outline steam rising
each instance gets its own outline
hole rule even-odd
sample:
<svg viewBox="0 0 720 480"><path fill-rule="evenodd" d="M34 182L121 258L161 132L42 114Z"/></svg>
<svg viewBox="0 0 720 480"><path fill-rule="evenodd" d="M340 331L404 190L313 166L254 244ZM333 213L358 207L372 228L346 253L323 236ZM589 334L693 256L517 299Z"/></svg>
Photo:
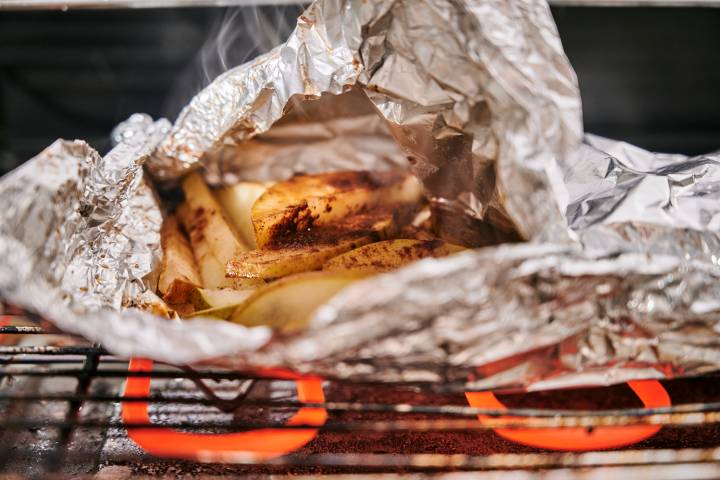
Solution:
<svg viewBox="0 0 720 480"><path fill-rule="evenodd" d="M297 18L303 10L303 3L291 5L234 7L225 9L211 9L207 12L213 16L208 19L211 24L206 40L190 64L172 88L166 100L163 115L169 118L175 118L179 112L197 92L209 84L218 76L228 70L270 50L285 41L295 26Z"/></svg>

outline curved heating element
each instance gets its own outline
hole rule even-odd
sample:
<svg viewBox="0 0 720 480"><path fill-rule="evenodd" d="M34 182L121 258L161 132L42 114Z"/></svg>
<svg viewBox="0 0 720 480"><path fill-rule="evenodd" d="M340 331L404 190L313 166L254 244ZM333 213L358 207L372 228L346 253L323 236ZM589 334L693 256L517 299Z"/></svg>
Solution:
<svg viewBox="0 0 720 480"><path fill-rule="evenodd" d="M0 327L10 325L10 322L11 320L9 316L0 316ZM0 334L0 343L1 343L4 337L4 335Z"/></svg>
<svg viewBox="0 0 720 480"><path fill-rule="evenodd" d="M151 454L158 456L189 459L206 462L226 462L261 461L284 455L300 448L313 439L318 433L318 429L259 429L245 432L222 434L199 434L187 433L167 428L127 428L128 436L139 446ZM295 380L299 402L307 403L321 403L325 401L321 379L301 379ZM126 424L151 424L147 402L122 402L122 419ZM303 425L322 426L328 417L324 408L310 408L302 407L286 423L286 425ZM150 395L151 377L128 377L123 397L145 397ZM152 360L133 358L129 364L129 372L151 372L153 364Z"/></svg>
<svg viewBox="0 0 720 480"><path fill-rule="evenodd" d="M168 428L127 428L128 436L137 444L151 454L163 457L184 458L206 462L252 462L266 460L290 453L300 448L316 437L318 429L304 429L268 428L229 434L196 434L182 432ZM535 447L554 450L581 451L616 448L633 444L651 437L660 430L661 425L621 426L599 427L590 430L583 427L548 428L498 428L492 429L499 435L514 442ZM657 380L627 382L646 408L671 407L670 396ZM321 379L287 377L286 372L269 370L260 373L268 375L279 375L295 380L300 403L325 403ZM308 425L320 427L327 421L327 411L323 408L302 407L287 421L285 425ZM147 402L133 402L125 401L122 405L122 420L128 424L151 424ZM492 392L466 392L467 401L471 407L485 409L508 410ZM150 395L150 377L128 377L123 397L146 397ZM134 358L129 361L129 372L151 373L153 364L151 360ZM489 416L479 415L479 419L482 423ZM514 417L499 417L506 420Z"/></svg>
<svg viewBox="0 0 720 480"><path fill-rule="evenodd" d="M582 427L526 429L493 429L496 433L506 439L522 444L535 447L554 450L577 451L608 449L626 446L647 439L660 431L661 425L636 425L638 426L600 427L591 430ZM647 408L670 407L672 402L667 392L657 380L647 380L645 381L631 381L627 383ZM500 402L492 392L466 392L466 397L471 407L477 408L507 410L506 406ZM478 417L481 422L489 417L481 415Z"/></svg>

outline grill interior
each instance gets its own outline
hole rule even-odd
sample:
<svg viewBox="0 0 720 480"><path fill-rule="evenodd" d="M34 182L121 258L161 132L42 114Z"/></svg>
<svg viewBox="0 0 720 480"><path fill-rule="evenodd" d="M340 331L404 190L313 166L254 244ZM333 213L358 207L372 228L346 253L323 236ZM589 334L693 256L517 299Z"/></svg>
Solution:
<svg viewBox="0 0 720 480"><path fill-rule="evenodd" d="M281 375L266 377L207 368L189 368L155 364L149 374L136 367L144 362L124 360L80 339L56 334L42 320L13 315L1 317L0 338L0 470L37 478L56 475L62 478L124 478L132 473L156 477L268 475L391 474L426 476L446 475L509 475L522 478L584 474L591 478L637 478L638 472L658 478L714 478L720 475L720 391L717 374L662 382L672 401L672 407L645 409L627 386L498 395L510 415L500 416L500 411L468 407L462 384L379 384L323 380L324 403L301 403L294 383ZM659 432L644 441L621 449L598 452L554 452L516 443L494 433L494 427L553 428L561 426L583 427L592 436L613 425L663 425ZM272 429L270 435L309 431L308 441L286 456L271 456L234 452L228 439L226 451L213 453L210 443L190 459L164 458L148 453L145 448L170 448L191 442L165 439L163 435L170 428L188 434L214 435ZM323 425L287 422L301 408L328 412ZM153 383L149 394L123 393L124 383L150 377ZM151 424L133 420L146 404ZM238 443L258 447L257 439ZM477 414L487 414L485 422L477 421ZM161 435L152 447L152 432Z"/></svg>
<svg viewBox="0 0 720 480"><path fill-rule="evenodd" d="M0 474L14 473L31 478L126 478L132 474L174 478L282 475L425 476L538 478L720 478L720 388L717 374L661 382L673 402L671 407L646 409L627 386L497 395L510 410L503 412L469 408L462 384L377 384L323 380L324 403L300 402L294 381L207 368L185 368L155 364L150 372L131 371L130 363L78 338L57 334L44 320L18 312L0 317ZM172 117L204 80L191 78L199 51L227 11L216 9L169 9L165 10L77 12L5 12L0 23L0 133L0 171L8 171L59 136L85 138L102 150L107 149L107 134L115 124L137 110ZM698 153L717 148L720 67L716 61L718 10L628 8L624 9L555 7L553 11L568 55L579 75L588 130L640 144L648 148ZM214 435L272 429L277 433L317 430L317 435L288 455L270 458L232 452L217 456L201 451L204 461L163 457L149 453L131 439L134 431L159 433L168 428L187 434ZM614 450L566 453L546 450L511 442L492 430L505 427L548 429L582 426L590 435L616 425L660 425L659 432L640 442ZM301 408L324 409L328 417L321 426L286 423ZM148 395L123 395L127 379L152 378L152 388ZM250 33L237 42L243 46L233 64L255 55L259 47ZM151 423L127 421L123 413L146 404ZM267 12L273 22L296 17L298 6ZM190 91L179 91L176 85L189 85ZM490 418L480 423L479 413Z"/></svg>

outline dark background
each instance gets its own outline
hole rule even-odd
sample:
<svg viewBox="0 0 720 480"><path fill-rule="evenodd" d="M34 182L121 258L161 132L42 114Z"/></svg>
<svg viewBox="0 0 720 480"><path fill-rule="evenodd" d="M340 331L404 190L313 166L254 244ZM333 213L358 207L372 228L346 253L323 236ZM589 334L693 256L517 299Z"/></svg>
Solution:
<svg viewBox="0 0 720 480"><path fill-rule="evenodd" d="M103 152L109 147L108 137L112 127L136 111L173 118L190 96L226 67L239 64L282 40L300 11L299 7L255 7L231 10L219 8L131 10L0 12L0 172L7 171L33 155L59 137L84 139ZM626 140L653 150L694 154L720 148L720 9L700 8L629 8L565 7L552 9L567 53L577 72L581 85L586 131Z"/></svg>

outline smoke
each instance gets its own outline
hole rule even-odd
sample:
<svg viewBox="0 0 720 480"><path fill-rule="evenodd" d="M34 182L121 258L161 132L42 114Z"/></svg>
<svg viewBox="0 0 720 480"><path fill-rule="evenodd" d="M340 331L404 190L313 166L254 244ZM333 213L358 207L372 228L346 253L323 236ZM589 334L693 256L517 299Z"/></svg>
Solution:
<svg viewBox="0 0 720 480"><path fill-rule="evenodd" d="M286 5L233 7L225 9L212 9L208 11L210 27L206 40L192 61L171 88L163 109L163 116L173 119L195 94L207 85L220 74L257 56L268 51L285 41L295 26L297 17L303 10L303 3Z"/></svg>

